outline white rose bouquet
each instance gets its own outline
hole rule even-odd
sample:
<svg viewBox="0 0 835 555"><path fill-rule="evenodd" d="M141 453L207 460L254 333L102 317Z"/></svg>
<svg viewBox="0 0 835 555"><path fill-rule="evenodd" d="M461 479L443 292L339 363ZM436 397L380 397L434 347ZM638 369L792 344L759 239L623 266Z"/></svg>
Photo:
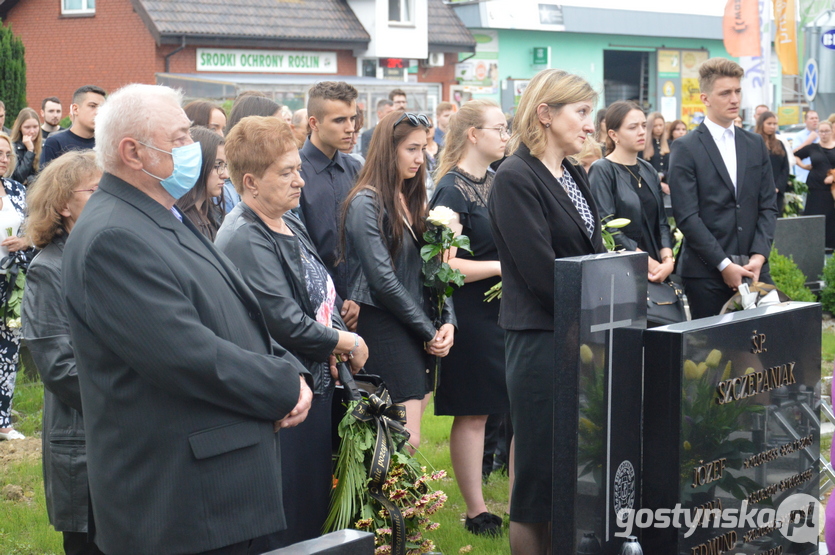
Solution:
<svg viewBox="0 0 835 555"><path fill-rule="evenodd" d="M460 271L451 267L448 263L449 251L453 246L471 253L469 238L465 235L455 236L453 230L449 227L450 223L455 217L455 211L442 205L430 210L426 220L427 230L423 233L423 238L426 244L422 247L420 253L424 262L422 270L424 275L424 285L430 289L432 297L434 313L433 318L436 329L440 328L444 304L447 298L451 297L455 287L463 286L465 277ZM439 361L436 361L436 386L438 373Z"/></svg>

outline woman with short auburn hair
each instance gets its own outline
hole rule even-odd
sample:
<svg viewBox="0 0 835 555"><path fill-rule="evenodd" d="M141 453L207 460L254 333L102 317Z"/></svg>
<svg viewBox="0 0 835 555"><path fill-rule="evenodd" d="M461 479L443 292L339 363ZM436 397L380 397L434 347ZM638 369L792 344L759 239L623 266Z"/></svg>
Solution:
<svg viewBox="0 0 835 555"><path fill-rule="evenodd" d="M90 150L67 152L49 164L30 187L27 194L28 215L25 226L27 234L40 250L28 268L21 313L23 335L44 385L42 450L44 485L49 522L63 537L65 553L100 555L101 551L88 538L88 511L89 505L85 435L79 386L65 305L61 287L61 272L64 244L90 197L97 188L102 172L96 164L95 154Z"/></svg>
<svg viewBox="0 0 835 555"><path fill-rule="evenodd" d="M598 95L584 79L556 68L537 73L523 93L513 124L513 133L508 144L509 156L497 170L488 204L493 234L498 248L503 282L499 324L505 331L506 372L514 439L515 468L510 510L510 545L514 555L540 555L547 552L550 541L552 470L550 465L542 463L542 454L553 451L553 399L555 363L553 356L553 339L555 315L554 279L554 259L604 252L598 214L583 168L572 163L572 157L579 153L594 131L592 114Z"/></svg>
<svg viewBox="0 0 835 555"><path fill-rule="evenodd" d="M362 336L349 332L335 307L336 293L334 285L303 224L292 211L297 207L304 182L300 174L301 160L291 127L277 117L248 116L239 121L227 135L225 146L230 176L242 200L226 217L215 241L218 248L231 259L258 300L270 333L275 341L292 352L312 374L314 396L307 419L296 427L280 430L283 495L290 501L286 512L287 528L273 537L275 543L263 547L274 549L320 536L326 518L332 485L331 407L337 375L334 356L347 358L354 373L362 368L369 354Z"/></svg>

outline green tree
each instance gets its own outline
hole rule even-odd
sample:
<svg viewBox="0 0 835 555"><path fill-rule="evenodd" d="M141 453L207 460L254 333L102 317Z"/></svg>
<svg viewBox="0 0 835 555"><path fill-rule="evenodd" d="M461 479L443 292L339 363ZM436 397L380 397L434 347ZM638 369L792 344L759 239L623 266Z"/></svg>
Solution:
<svg viewBox="0 0 835 555"><path fill-rule="evenodd" d="M7 116L6 120L9 127L16 117L19 111L26 106L26 66L24 56L24 46L20 38L14 35L11 28L7 26L0 26L0 98L5 104Z"/></svg>

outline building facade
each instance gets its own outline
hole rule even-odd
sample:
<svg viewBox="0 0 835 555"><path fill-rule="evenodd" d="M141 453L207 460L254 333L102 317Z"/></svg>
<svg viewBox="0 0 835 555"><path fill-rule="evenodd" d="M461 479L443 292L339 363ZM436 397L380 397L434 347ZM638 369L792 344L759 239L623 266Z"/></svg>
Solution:
<svg viewBox="0 0 835 555"><path fill-rule="evenodd" d="M512 112L522 91L531 77L545 67L558 68L584 76L600 94L600 107L622 99L635 100L647 110L663 112L666 120L683 119L692 126L700 122L704 116L697 83L699 63L711 57L731 57L724 47L722 37L722 12L724 5L708 0L702 5L666 3L649 0L642 3L643 7L656 7L655 11L642 10L637 5L621 10L622 4L597 0L578 1L566 0L558 4L534 3L529 6L510 0L489 0L478 2L462 2L454 4L455 11L478 41L475 56L459 63L456 70L460 85L453 90L453 96L462 100L473 97L486 96L498 101L506 112ZM775 55L773 66L769 70L774 83L769 91L772 105L779 105L781 98Z"/></svg>
<svg viewBox="0 0 835 555"><path fill-rule="evenodd" d="M132 82L168 84L181 87L188 98L230 99L242 90L257 89L295 110L305 105L308 86L325 79L349 80L361 90L360 104L372 118L368 108L392 89L401 87L409 94L410 108L430 112L439 101L447 99L455 81L454 70L460 52L474 52L475 39L443 0L403 0L387 2L372 0L300 0L296 2L274 2L270 0L242 0L232 3L180 0L162 3L148 0L110 0L96 4L96 0L0 0L0 20L22 39L26 49L28 105L39 108L42 98L58 95L67 110L73 90L92 83L110 91Z"/></svg>

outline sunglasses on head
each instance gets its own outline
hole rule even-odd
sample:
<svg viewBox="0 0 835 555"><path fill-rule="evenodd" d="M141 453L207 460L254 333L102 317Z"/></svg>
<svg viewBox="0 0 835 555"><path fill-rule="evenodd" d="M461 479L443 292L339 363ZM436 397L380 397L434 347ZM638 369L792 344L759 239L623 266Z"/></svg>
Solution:
<svg viewBox="0 0 835 555"><path fill-rule="evenodd" d="M406 112L404 112L396 122L393 127L395 127L406 119L413 127L423 126L428 127L431 126L428 119L425 115Z"/></svg>

